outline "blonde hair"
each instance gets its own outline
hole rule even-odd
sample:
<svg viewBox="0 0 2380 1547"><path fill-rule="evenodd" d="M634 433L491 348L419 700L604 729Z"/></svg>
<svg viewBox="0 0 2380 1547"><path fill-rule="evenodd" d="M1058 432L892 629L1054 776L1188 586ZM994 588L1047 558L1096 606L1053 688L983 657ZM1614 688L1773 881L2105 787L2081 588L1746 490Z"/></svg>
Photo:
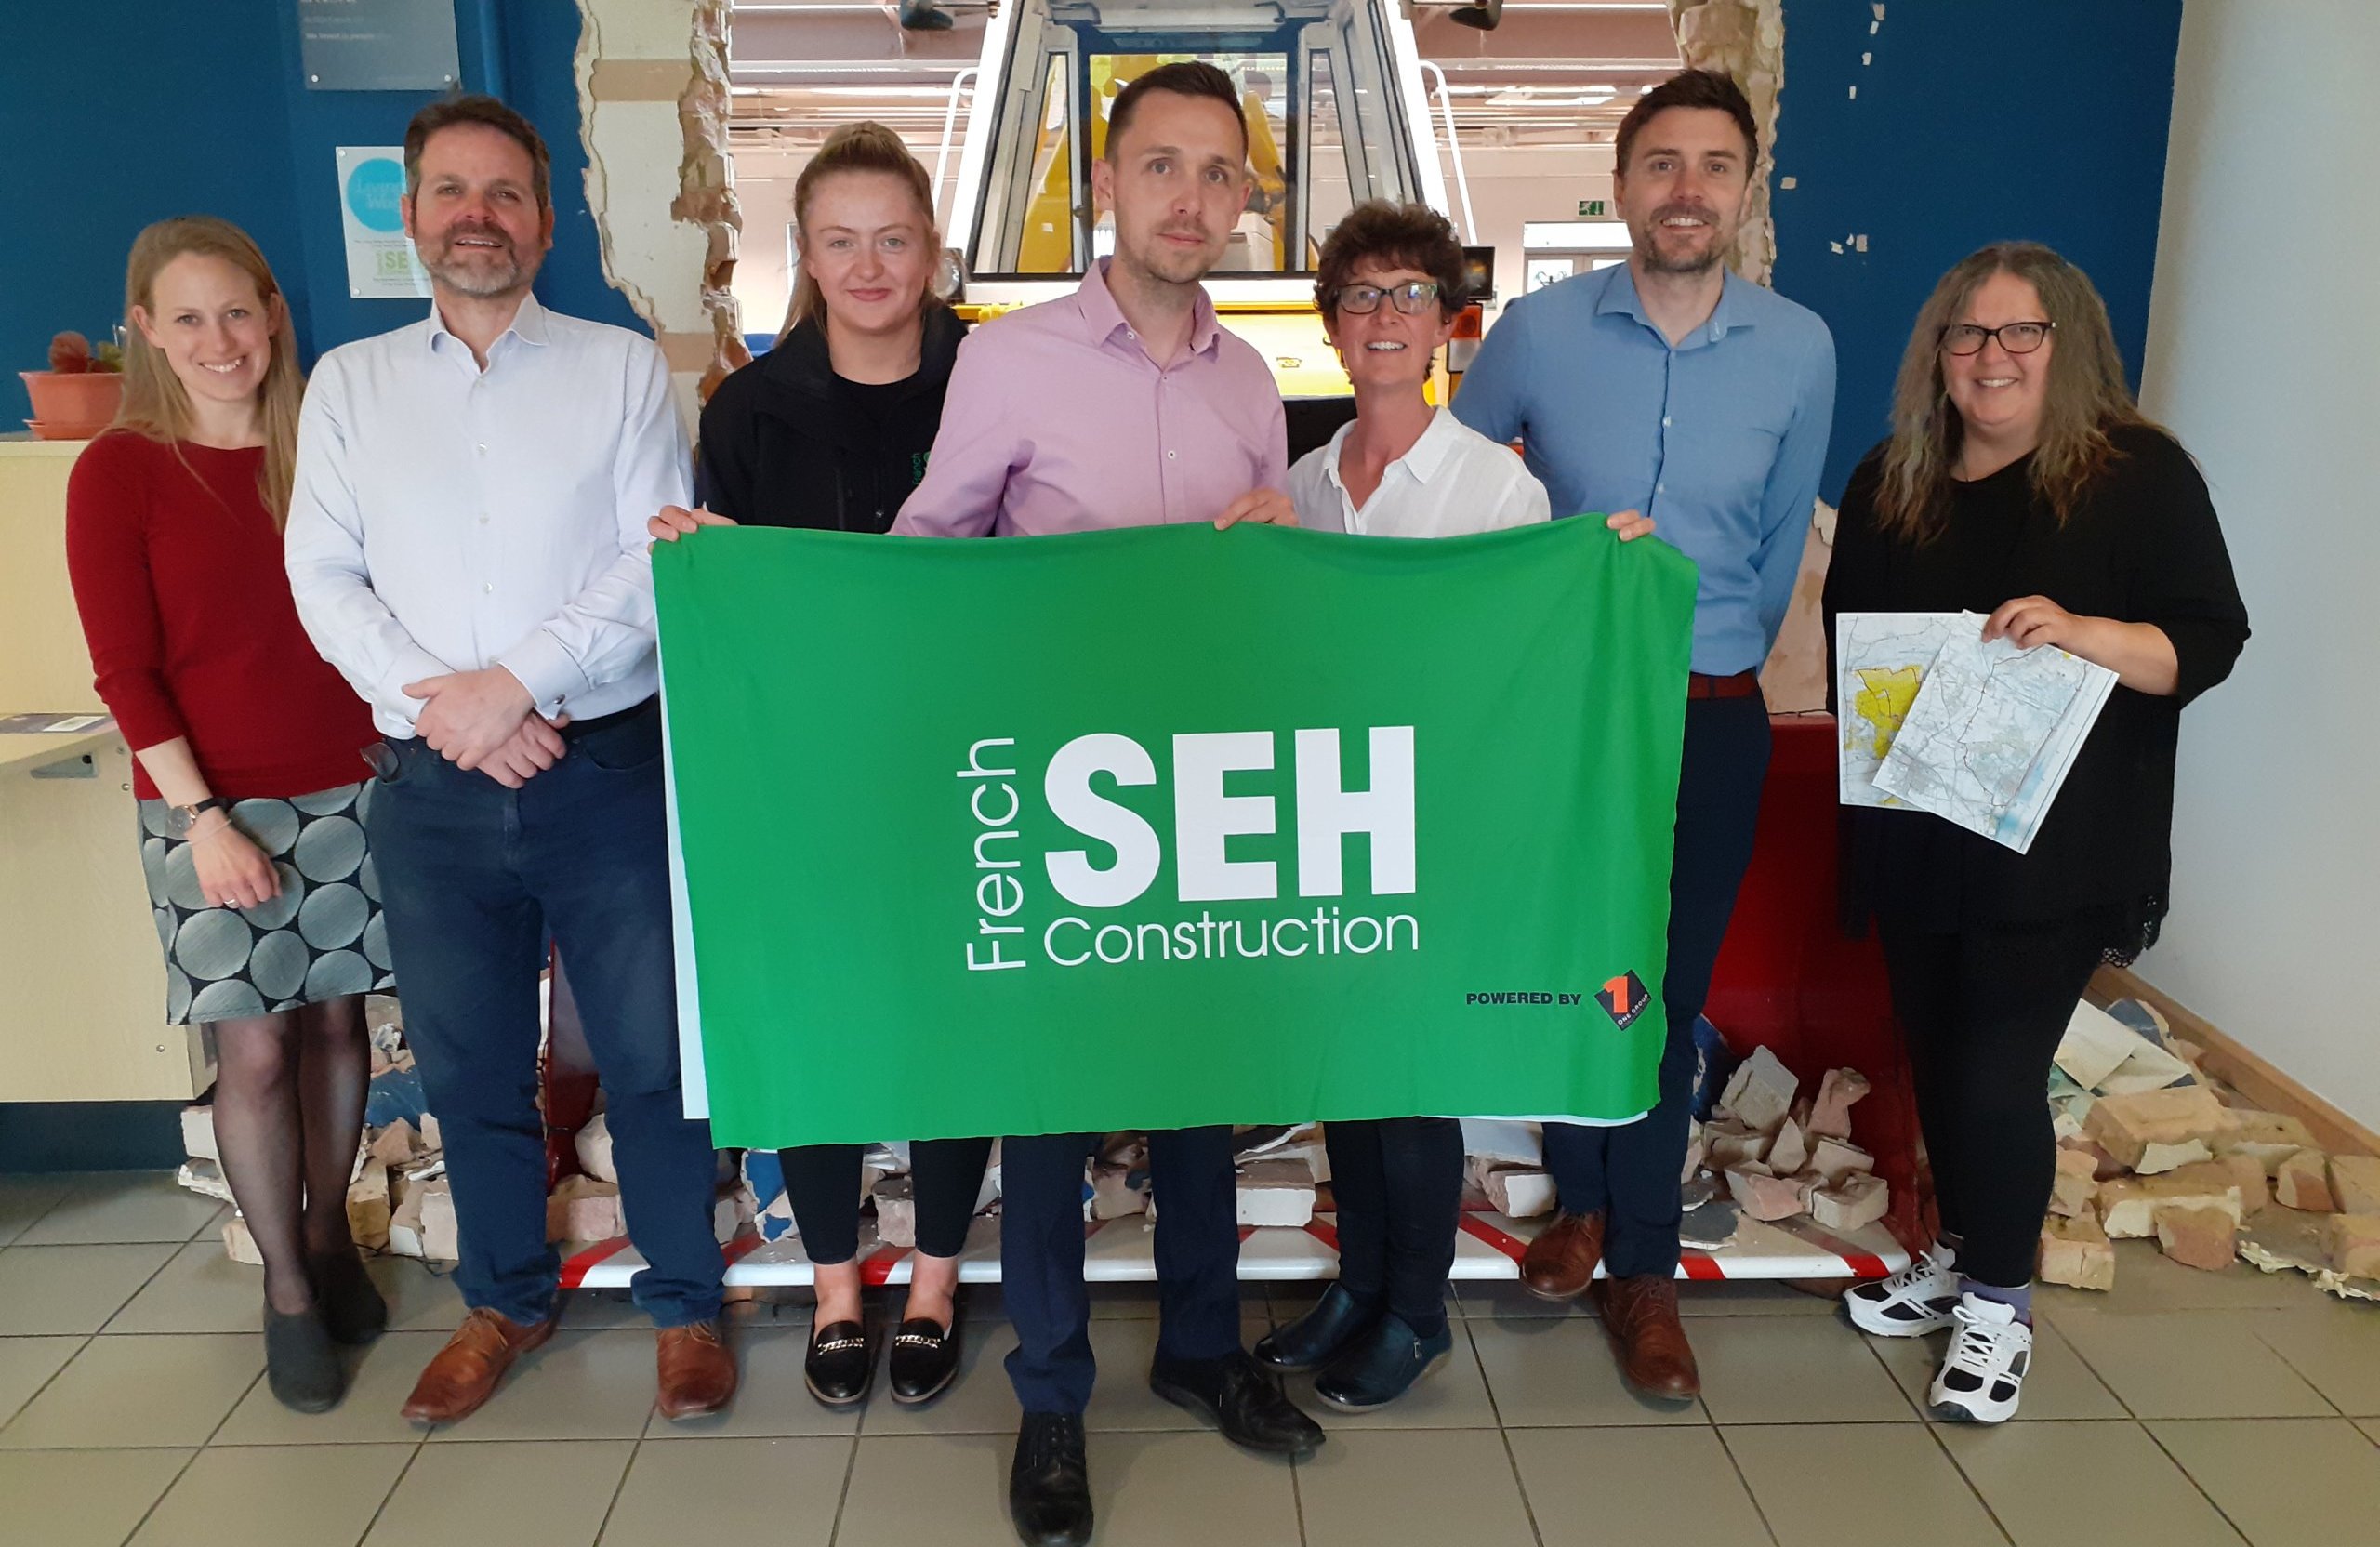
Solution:
<svg viewBox="0 0 2380 1547"><path fill-rule="evenodd" d="M778 336L779 343L803 321L826 324L826 305L807 258L809 239L808 223L811 203L820 184L837 174L860 172L885 173L905 179L914 196L924 225L929 250L939 253L940 238L934 214L935 203L932 178L894 131L879 122L863 120L844 125L832 131L795 181L794 205L797 228L801 233L803 255L785 324ZM935 298L931 281L921 300L921 310Z"/></svg>
<svg viewBox="0 0 2380 1547"><path fill-rule="evenodd" d="M1985 246L1958 264L1942 278L1919 313L1899 370L1877 506L1884 531L1920 541L1938 531L1947 517L1964 423L1947 392L1941 361L1943 332L1959 321L1977 288L1996 273L2009 273L2033 285L2053 332L2039 436L2028 476L2061 524L2072 516L2096 480L2122 454L2109 437L2111 428L2149 424L2129 390L2104 303L2084 272L2045 245L2012 241Z"/></svg>
<svg viewBox="0 0 2380 1547"><path fill-rule="evenodd" d="M155 313L154 290L158 275L172 260L192 254L220 258L245 272L275 319L266 372L258 392L266 452L258 481L259 494L278 530L285 522L291 494L303 377L298 360L293 324L282 293L261 251L245 231L226 220L204 216L169 218L148 226L135 239L127 262L125 313ZM163 355L136 325L126 331L122 401L112 426L177 446L191 436L194 422L187 391Z"/></svg>

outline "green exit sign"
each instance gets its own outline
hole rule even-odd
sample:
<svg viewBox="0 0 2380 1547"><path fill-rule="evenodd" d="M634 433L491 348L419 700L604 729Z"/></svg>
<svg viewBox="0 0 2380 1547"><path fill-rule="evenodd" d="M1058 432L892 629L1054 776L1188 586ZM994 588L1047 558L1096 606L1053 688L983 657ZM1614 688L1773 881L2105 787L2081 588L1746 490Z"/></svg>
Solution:
<svg viewBox="0 0 2380 1547"><path fill-rule="evenodd" d="M1607 213L1606 200L1582 200L1578 202L1578 218L1605 218Z"/></svg>

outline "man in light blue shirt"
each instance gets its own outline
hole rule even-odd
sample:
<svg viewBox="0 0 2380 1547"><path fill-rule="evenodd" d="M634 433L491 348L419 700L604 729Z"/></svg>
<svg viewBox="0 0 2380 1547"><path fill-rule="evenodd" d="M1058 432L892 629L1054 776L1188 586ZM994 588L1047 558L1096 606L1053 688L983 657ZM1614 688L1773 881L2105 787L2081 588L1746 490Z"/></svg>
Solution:
<svg viewBox="0 0 2380 1547"><path fill-rule="evenodd" d="M1568 1299L1585 1290L1599 1260L1606 1268L1603 1319L1629 1383L1652 1397L1687 1400L1699 1393L1699 1375L1675 1305L1680 1179L1687 1139L1694 1026L1750 854L1769 747L1769 727L1756 676L1781 624L1804 547L1831 428L1835 365L1831 336L1816 314L1728 271L1723 260L1740 225L1758 146L1748 103L1726 75L1690 70L1644 95L1618 131L1615 191L1633 245L1629 262L1562 282L1515 301L1486 338L1451 406L1461 420L1498 441L1521 441L1527 466L1549 489L1556 516L1641 509L1699 569L1673 866L1667 969L1660 988L1668 1032L1658 1106L1635 1123L1609 1129L1548 1124L1544 1145L1561 1211L1527 1250L1523 1284L1544 1298Z"/></svg>

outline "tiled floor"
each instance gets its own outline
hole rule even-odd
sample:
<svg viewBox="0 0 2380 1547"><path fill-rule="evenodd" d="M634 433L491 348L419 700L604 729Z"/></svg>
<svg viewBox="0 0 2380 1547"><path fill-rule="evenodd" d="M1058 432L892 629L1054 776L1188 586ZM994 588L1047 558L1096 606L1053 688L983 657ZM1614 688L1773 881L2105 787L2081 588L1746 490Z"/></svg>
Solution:
<svg viewBox="0 0 2380 1547"><path fill-rule="evenodd" d="M2013 1544L2016 1547L2343 1547L2380 1536L2380 1307L2331 1301L2293 1276L2197 1273L2126 1242L2115 1295L2044 1290L2037 1364L2020 1421L1995 1431L1930 1424L1918 1407L1939 1343L1871 1342L1847 1329L1826 1302L1775 1285L1690 1287L1686 1305L1709 1396L1676 1411L1623 1394L1593 1318L1494 1285L1455 1289L1457 1357L1404 1403L1364 1421L1324 1415L1332 1438L1314 1461L1295 1466L1236 1453L1144 1389L1155 1302L1144 1289L1101 1292L1092 1339L1105 1376L1088 1420L1102 1547L1229 1542L1235 1547L1582 1546L1620 1540L1683 1547ZM262 1386L257 1276L224 1260L214 1235L218 1210L152 1175L0 1180L0 1539L47 1547L380 1547L428 1542L606 1547L762 1540L797 1547L950 1547L1012 1541L1001 1503L1015 1408L997 1362L1012 1342L995 1291L974 1296L962 1383L932 1408L827 1414L800 1386L807 1309L751 1307L734 1329L747 1383L729 1415L684 1427L652 1419L652 1340L618 1296L571 1298L560 1334L473 1420L424 1435L397 1418L396 1407L459 1311L452 1285L409 1262L379 1263L395 1329L361 1356L350 1396L327 1416L287 1413ZM1306 1303L1311 1286L1249 1287L1249 1333Z"/></svg>

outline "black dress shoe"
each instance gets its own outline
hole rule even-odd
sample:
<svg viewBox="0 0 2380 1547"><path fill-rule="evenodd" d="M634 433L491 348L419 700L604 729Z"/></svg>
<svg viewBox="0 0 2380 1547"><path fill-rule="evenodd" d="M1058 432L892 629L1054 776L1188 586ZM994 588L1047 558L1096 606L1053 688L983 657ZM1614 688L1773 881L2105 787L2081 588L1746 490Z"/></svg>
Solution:
<svg viewBox="0 0 2380 1547"><path fill-rule="evenodd" d="M1278 1371L1303 1372L1328 1364L1364 1332L1380 1315L1378 1304L1360 1301L1334 1281L1316 1303L1288 1326L1276 1329L1256 1342L1252 1357L1268 1368Z"/></svg>
<svg viewBox="0 0 2380 1547"><path fill-rule="evenodd" d="M310 1276L314 1287L319 1313L330 1336L341 1344L359 1345L373 1342L386 1328L389 1316L387 1304L356 1251L352 1248L310 1262Z"/></svg>
<svg viewBox="0 0 2380 1547"><path fill-rule="evenodd" d="M1348 1411L1364 1411L1382 1407L1404 1394L1414 1383L1446 1359L1452 1348L1451 1327L1442 1326L1434 1336L1423 1338L1394 1312L1382 1316L1363 1336L1353 1342L1315 1380L1316 1395L1330 1407Z"/></svg>
<svg viewBox="0 0 2380 1547"><path fill-rule="evenodd" d="M894 1337L889 1358L889 1381L892 1400L901 1405L917 1405L932 1399L950 1384L959 1369L961 1342L959 1317L955 1310L951 1325L946 1329L928 1317L905 1319Z"/></svg>
<svg viewBox="0 0 2380 1547"><path fill-rule="evenodd" d="M1028 1547L1086 1547L1092 1534L1093 1515L1089 1488L1084 1429L1081 1415L1026 1412L1020 1427L1010 1479L1009 1510L1017 1536Z"/></svg>
<svg viewBox="0 0 2380 1547"><path fill-rule="evenodd" d="M267 1304L263 1323L269 1387L275 1398L284 1406L299 1412L319 1413L336 1407L345 1393L346 1378L334 1343L318 1311L311 1310L294 1315L280 1314Z"/></svg>
<svg viewBox="0 0 2380 1547"><path fill-rule="evenodd" d="M1228 1356L1213 1361L1160 1362L1152 1368L1150 1385L1155 1394L1214 1422L1226 1439L1248 1449L1302 1460L1311 1456L1324 1441L1323 1431L1282 1393L1271 1376L1245 1351L1236 1350Z"/></svg>
<svg viewBox="0 0 2380 1547"><path fill-rule="evenodd" d="M804 1382L814 1398L829 1408L846 1408L864 1401L871 1385L873 1360L865 1327L860 1321L840 1321L814 1329L804 1362Z"/></svg>

